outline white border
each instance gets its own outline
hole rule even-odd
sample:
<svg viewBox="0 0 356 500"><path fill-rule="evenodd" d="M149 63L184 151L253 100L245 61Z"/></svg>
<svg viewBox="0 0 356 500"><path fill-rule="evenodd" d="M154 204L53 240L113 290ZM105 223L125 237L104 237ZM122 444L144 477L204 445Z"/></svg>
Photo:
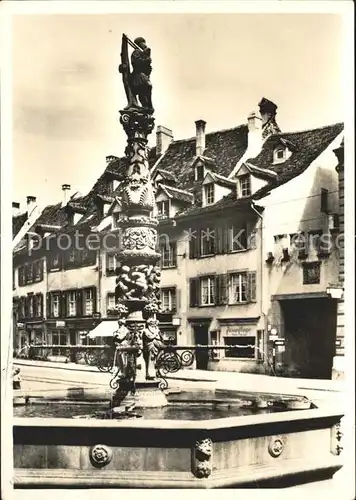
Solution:
<svg viewBox="0 0 356 500"><path fill-rule="evenodd" d="M104 494L113 498L126 493L125 489L118 492L106 490L67 491L45 490L14 492L7 488L4 482L6 477L8 486L12 473L12 441L11 437L12 407L12 393L8 391L7 405L3 395L8 352L9 342L9 326L11 325L12 287L11 221L10 216L12 186L11 117L11 20L14 15L53 14L153 13L285 13L335 13L344 15L345 48L344 53L345 89L345 158L346 162L345 225L345 260L347 264L345 283L346 376L347 380L347 434L344 441L351 444L351 449L347 452L342 483L342 489L338 491L338 498L352 498L351 490L348 495L345 490L347 482L351 482L353 488L354 464L354 345L354 252L353 241L354 227L354 82L352 71L354 30L352 1L292 1L287 0L281 1L206 1L202 0L192 1L147 1L76 1L4 1L0 3L1 95L1 209L1 322L2 404L1 412L2 418L1 438L2 456L2 497L6 500L10 498L56 498L64 495L75 498L96 498ZM246 491L245 497L240 489L236 494L243 498L285 498L285 490ZM321 486L314 493L322 494L324 498L335 498L335 492ZM297 489L286 492L289 498L297 498L305 491ZM204 494L204 499L217 493L213 491L194 491L194 497ZM131 489L127 494L149 497L150 491L135 492ZM163 490L155 490L153 495L157 498L166 498L167 492ZM235 493L219 490L219 497ZM178 490L169 494L181 494Z"/></svg>

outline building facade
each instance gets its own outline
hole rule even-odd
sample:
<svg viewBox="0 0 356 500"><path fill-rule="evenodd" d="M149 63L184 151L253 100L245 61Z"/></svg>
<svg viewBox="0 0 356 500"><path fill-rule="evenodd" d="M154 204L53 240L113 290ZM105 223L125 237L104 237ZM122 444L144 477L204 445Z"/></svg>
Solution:
<svg viewBox="0 0 356 500"><path fill-rule="evenodd" d="M230 129L207 133L205 121L197 120L195 137L174 141L172 130L157 126L155 147L151 150L149 159L155 191L157 216L159 220L159 248L161 255L161 293L162 311L158 314L164 340L183 346L216 344L226 347L208 356L206 349L197 350L196 367L203 369L261 372L276 371L280 374L329 378L335 354L337 303L328 293L328 287L338 281L340 254L336 239L340 233L338 185L335 151L342 140L343 125L339 124L301 132L283 133L276 122L277 105L264 98L259 104L260 116L252 112L246 123ZM69 195L69 185L63 185L63 202L44 209L29 231L42 237L41 249L28 253L28 241L21 240L14 252L14 303L17 316L15 337L19 346L40 339L52 344L76 344L88 341L88 335L99 339L111 335L115 328L115 278L118 265L116 253L120 245L120 181L124 160L110 155L104 171L87 196ZM97 244L79 249L74 237L78 232L86 241L90 237ZM59 241L69 235L70 245L66 250L59 248ZM283 341L277 349L271 334Z"/></svg>

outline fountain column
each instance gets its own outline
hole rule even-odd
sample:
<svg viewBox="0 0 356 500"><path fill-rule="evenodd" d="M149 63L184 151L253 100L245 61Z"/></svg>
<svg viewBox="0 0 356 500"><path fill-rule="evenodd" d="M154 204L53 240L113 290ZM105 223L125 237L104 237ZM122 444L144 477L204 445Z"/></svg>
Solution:
<svg viewBox="0 0 356 500"><path fill-rule="evenodd" d="M120 121L127 136L127 145L125 151L125 163L120 184L122 213L120 221L120 249L117 255L120 263L116 285L115 297L120 323L115 342L118 347L136 348L136 351L116 351L121 360L121 371L114 382L117 388L116 397L118 402L131 393L137 406L164 406L167 402L165 396L159 389L159 383L155 375L154 359L162 342L156 317L159 307L159 295L160 269L157 265L161 255L157 252L157 230L158 222L154 215L155 202L153 186L151 182L148 159L148 135L153 131L154 125L153 109L151 102L151 86L149 78L151 67L150 51L141 37L132 42L123 34L120 71L123 76L123 81L128 101L127 107L120 111ZM131 73L128 57L128 43L135 48L130 60L133 68Z"/></svg>

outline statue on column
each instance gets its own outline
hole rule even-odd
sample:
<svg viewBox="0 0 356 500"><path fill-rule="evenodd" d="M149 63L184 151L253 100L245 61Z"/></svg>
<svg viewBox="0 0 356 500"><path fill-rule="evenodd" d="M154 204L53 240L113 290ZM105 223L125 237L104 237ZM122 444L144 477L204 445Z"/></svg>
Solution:
<svg viewBox="0 0 356 500"><path fill-rule="evenodd" d="M147 45L145 39L141 37L136 38L133 43L125 34L122 38L121 59L121 63L118 69L123 76L123 81L126 94L128 100L128 104L127 108L139 108L140 106L153 114L153 109L151 97L152 93L152 85L150 79L150 75L152 71L151 61L151 50ZM131 60L132 70L131 72L128 51L128 44L135 49L131 55Z"/></svg>
<svg viewBox="0 0 356 500"><path fill-rule="evenodd" d="M145 363L145 370L146 380L151 380L155 379L155 361L160 349L164 346L162 338L161 333L158 326L158 321L153 317L147 319L146 323L146 327L143 332L143 356Z"/></svg>
<svg viewBox="0 0 356 500"><path fill-rule="evenodd" d="M128 347L131 345L130 338L130 332L126 325L126 320L121 317L118 321L118 329L114 332L113 337L114 344L116 349L116 356L117 364L118 368L119 378L124 378L127 374L127 370L128 362L127 364L128 356L128 351L117 350L117 347Z"/></svg>

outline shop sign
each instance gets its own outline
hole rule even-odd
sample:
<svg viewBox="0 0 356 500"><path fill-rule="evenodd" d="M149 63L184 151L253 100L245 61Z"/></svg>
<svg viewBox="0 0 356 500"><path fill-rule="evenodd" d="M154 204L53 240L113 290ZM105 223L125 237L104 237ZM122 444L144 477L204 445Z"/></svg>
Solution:
<svg viewBox="0 0 356 500"><path fill-rule="evenodd" d="M56 328L66 327L64 326L66 325L65 321L56 321Z"/></svg>
<svg viewBox="0 0 356 500"><path fill-rule="evenodd" d="M175 326L180 326L180 318L178 317L173 317L172 320L172 325Z"/></svg>
<svg viewBox="0 0 356 500"><path fill-rule="evenodd" d="M269 335L269 339L270 341L274 341L278 339L278 335Z"/></svg>
<svg viewBox="0 0 356 500"><path fill-rule="evenodd" d="M236 328L227 328L226 332L226 336L250 336L252 331L250 328L239 327Z"/></svg>
<svg viewBox="0 0 356 500"><path fill-rule="evenodd" d="M284 346L285 344L285 340L284 338L280 338L276 340L275 341L275 345L278 346Z"/></svg>
<svg viewBox="0 0 356 500"><path fill-rule="evenodd" d="M285 352L285 345L277 345L277 350L280 354L281 353Z"/></svg>
<svg viewBox="0 0 356 500"><path fill-rule="evenodd" d="M24 328L25 327L24 323L17 323L17 327L20 328Z"/></svg>

